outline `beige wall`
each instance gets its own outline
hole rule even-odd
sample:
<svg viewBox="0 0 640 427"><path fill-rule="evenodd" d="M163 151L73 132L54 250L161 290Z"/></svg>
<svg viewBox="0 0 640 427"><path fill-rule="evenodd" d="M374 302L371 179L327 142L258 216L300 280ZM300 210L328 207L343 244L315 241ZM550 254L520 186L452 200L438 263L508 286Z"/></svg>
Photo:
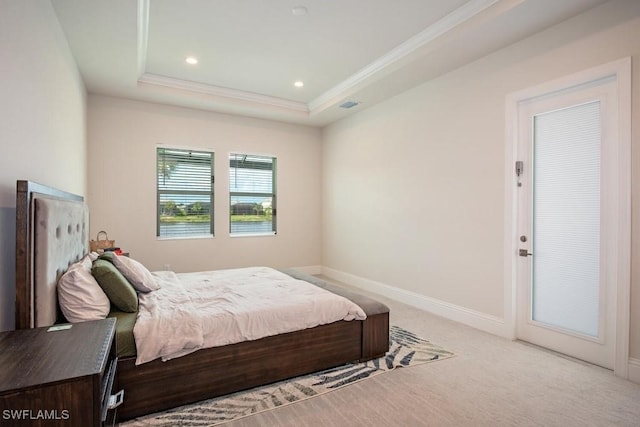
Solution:
<svg viewBox="0 0 640 427"><path fill-rule="evenodd" d="M633 183L640 182L640 58L640 1L615 1L495 53L326 128L323 135L323 169L324 225L323 266L499 318L504 316L504 285L503 262L505 177L505 98L509 93L627 56L633 56ZM631 357L640 358L640 237L634 231L632 252ZM640 190L633 185L633 231L640 227Z"/></svg>
<svg viewBox="0 0 640 427"><path fill-rule="evenodd" d="M320 131L314 128L141 102L91 95L88 102L89 156L89 187L88 196L91 209L91 235L105 229L117 244L153 270L160 270L168 263L173 271L193 271L254 265L285 267L319 265L321 261L320 220L320 174L321 150ZM215 152L215 237L207 239L161 240L156 239L156 204L155 159L157 144L209 150ZM278 231L276 236L250 237L228 237L228 154L232 152L273 155L277 157Z"/></svg>
<svg viewBox="0 0 640 427"><path fill-rule="evenodd" d="M85 90L69 48L49 1L0 0L0 152L0 279L0 330L12 329L14 324L15 204L16 179L28 179L79 194L85 194L86 180Z"/></svg>

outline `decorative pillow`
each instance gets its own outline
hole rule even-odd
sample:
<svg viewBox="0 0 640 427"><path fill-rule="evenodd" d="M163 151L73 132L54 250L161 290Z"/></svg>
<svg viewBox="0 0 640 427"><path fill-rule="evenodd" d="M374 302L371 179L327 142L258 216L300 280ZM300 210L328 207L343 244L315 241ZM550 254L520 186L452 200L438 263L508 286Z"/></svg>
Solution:
<svg viewBox="0 0 640 427"><path fill-rule="evenodd" d="M112 263L113 263L113 259L117 256L114 252L110 251L102 253L98 257L98 259L101 259L106 260Z"/></svg>
<svg viewBox="0 0 640 427"><path fill-rule="evenodd" d="M61 276L58 282L57 289L59 304L62 312L67 320L73 323L92 320L97 320L106 318L110 310L110 303L108 298L91 273L91 260L86 257L83 260L70 266L68 270Z"/></svg>
<svg viewBox="0 0 640 427"><path fill-rule="evenodd" d="M136 291L127 280L112 263L103 259L97 259L93 264L91 272L100 286L108 297L112 304L122 311L127 312L135 312L138 308L138 301Z"/></svg>
<svg viewBox="0 0 640 427"><path fill-rule="evenodd" d="M107 252L99 258L109 260L119 270L138 292L146 293L160 289L154 278L148 269L144 265L137 261L126 256L119 256L111 252Z"/></svg>

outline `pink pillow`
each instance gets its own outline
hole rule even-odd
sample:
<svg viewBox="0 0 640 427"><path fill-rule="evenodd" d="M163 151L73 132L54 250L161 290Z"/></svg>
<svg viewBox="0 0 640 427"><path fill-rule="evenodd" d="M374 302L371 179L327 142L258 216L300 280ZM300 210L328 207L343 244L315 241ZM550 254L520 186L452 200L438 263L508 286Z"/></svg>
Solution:
<svg viewBox="0 0 640 427"><path fill-rule="evenodd" d="M116 255L111 258L114 265L133 286L138 292L146 293L160 289L160 287L156 282L149 270L144 265L137 261L126 256L118 256Z"/></svg>
<svg viewBox="0 0 640 427"><path fill-rule="evenodd" d="M68 270L61 276L58 282L57 290L59 303L61 310L67 320L73 323L92 320L97 320L106 318L110 310L110 303L108 298L91 273L91 261L87 256L80 261L70 266Z"/></svg>

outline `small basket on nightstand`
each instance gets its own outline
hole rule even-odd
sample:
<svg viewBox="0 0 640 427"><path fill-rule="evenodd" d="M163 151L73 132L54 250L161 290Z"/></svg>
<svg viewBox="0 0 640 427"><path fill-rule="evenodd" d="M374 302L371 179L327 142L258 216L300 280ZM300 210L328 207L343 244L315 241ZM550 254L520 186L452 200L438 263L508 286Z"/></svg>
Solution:
<svg viewBox="0 0 640 427"><path fill-rule="evenodd" d="M97 235L96 240L90 240L90 252L102 252L106 249L115 247L115 240L109 240L106 231L99 231ZM101 235L104 235L104 239L101 239Z"/></svg>

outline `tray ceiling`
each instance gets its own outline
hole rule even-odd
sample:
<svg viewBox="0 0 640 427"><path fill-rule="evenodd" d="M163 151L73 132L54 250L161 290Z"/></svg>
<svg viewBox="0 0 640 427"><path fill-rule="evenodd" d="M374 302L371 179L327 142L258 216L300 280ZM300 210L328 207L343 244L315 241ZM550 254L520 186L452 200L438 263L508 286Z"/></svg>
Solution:
<svg viewBox="0 0 640 427"><path fill-rule="evenodd" d="M374 104L604 2L600 0L356 0L132 0L51 0L89 92L282 121L322 126ZM186 57L197 57L197 64L187 64ZM341 107L346 101L357 105L349 109Z"/></svg>

